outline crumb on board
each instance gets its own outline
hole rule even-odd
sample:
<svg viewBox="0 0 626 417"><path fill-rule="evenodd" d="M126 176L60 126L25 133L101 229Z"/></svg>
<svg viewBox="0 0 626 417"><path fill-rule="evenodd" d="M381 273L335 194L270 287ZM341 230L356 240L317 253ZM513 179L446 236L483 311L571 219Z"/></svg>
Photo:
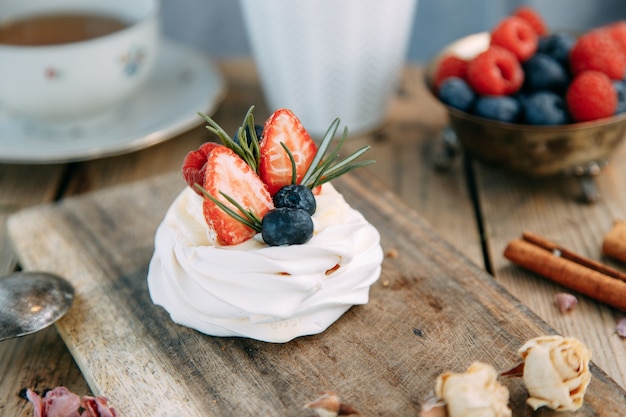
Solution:
<svg viewBox="0 0 626 417"><path fill-rule="evenodd" d="M386 256L389 258L397 258L399 255L398 249L392 248L386 252Z"/></svg>

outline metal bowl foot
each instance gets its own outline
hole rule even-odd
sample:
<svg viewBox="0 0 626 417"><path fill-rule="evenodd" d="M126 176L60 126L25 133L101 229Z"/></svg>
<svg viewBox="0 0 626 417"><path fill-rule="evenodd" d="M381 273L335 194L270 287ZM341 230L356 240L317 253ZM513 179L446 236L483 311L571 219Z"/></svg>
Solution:
<svg viewBox="0 0 626 417"><path fill-rule="evenodd" d="M583 165L575 167L566 173L566 175L573 175L578 179L581 191L580 197L579 198L581 202L589 204L597 202L602 197L595 181L595 178L609 162L605 159L597 161L593 161Z"/></svg>
<svg viewBox="0 0 626 417"><path fill-rule="evenodd" d="M448 125L442 129L438 143L439 148L437 154L434 159L434 165L436 170L442 172L446 172L450 170L455 160L462 152L462 148L456 134L451 126Z"/></svg>

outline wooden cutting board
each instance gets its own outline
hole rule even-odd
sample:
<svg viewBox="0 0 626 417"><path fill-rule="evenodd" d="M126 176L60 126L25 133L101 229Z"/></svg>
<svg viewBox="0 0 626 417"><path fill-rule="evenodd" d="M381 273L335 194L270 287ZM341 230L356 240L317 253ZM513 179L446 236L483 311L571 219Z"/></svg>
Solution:
<svg viewBox="0 0 626 417"><path fill-rule="evenodd" d="M54 271L66 277L76 286L76 299L68 315L58 322L58 329L95 394L106 395L123 416L312 416L303 406L325 390L333 391L365 416L417 416L421 403L433 389L436 377L445 370L462 371L475 360L484 361L503 371L518 363L517 350L527 339L554 331L513 298L488 275L439 238L425 222L363 170L343 177L334 183L352 205L381 231L383 249L387 254L380 279L372 288L370 304L352 308L323 334L299 338L285 344L271 344L243 338L210 337L172 323L165 311L151 303L145 278L153 249L153 235L168 206L184 185L179 176L174 174L69 199L57 204L31 208L11 216L7 227L24 269ZM575 416L622 416L626 393L595 365L585 405ZM507 379L514 416L567 416L547 410L533 414L525 404L527 394L519 379Z"/></svg>

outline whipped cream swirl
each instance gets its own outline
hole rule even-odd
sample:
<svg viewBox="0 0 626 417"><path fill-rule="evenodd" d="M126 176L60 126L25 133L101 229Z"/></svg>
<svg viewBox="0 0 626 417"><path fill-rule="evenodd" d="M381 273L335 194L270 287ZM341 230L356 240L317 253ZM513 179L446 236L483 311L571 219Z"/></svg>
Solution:
<svg viewBox="0 0 626 417"><path fill-rule="evenodd" d="M350 207L332 185L327 183L317 197L317 210L314 216L314 235L306 244L274 247L264 244L259 235L239 245L221 246L216 243L202 213L202 198L187 186L172 204L156 233L154 254L149 267L148 280L150 294L154 303L165 308L174 322L213 336L241 336L269 342L282 343L300 336L321 333L353 305L366 304L369 299L369 287L379 278L383 256L379 232L357 211Z"/></svg>

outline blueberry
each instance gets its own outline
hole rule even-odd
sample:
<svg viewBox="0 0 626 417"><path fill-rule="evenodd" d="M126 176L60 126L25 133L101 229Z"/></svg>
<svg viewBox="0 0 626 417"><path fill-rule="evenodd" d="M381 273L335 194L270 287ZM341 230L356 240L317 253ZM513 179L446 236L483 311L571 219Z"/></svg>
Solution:
<svg viewBox="0 0 626 417"><path fill-rule="evenodd" d="M259 142L260 143L262 139L263 126L255 124L254 126L255 128L255 132ZM238 144L240 144L239 133L241 128L238 128L233 137L233 140ZM249 146L251 143L251 139L249 130L247 126L246 127L246 131L245 131L248 144Z"/></svg>
<svg viewBox="0 0 626 417"><path fill-rule="evenodd" d="M541 53L537 53L523 64L525 75L524 90L532 92L543 90L548 90L563 94L570 82L570 76L566 69L555 59L548 55Z"/></svg>
<svg viewBox="0 0 626 417"><path fill-rule="evenodd" d="M562 97L552 92L542 91L529 95L524 101L524 118L527 123L533 125L560 125L570 123L565 101Z"/></svg>
<svg viewBox="0 0 626 417"><path fill-rule="evenodd" d="M569 54L577 39L570 33L564 32L556 32L539 39L537 52L545 54L553 58L566 68L569 68Z"/></svg>
<svg viewBox="0 0 626 417"><path fill-rule="evenodd" d="M521 107L519 102L516 98L509 96L480 96L476 101L474 108L474 113L478 116L494 120L513 123L518 119Z"/></svg>
<svg viewBox="0 0 626 417"><path fill-rule="evenodd" d="M303 185L288 185L281 188L273 197L274 206L277 208L284 207L302 209L306 211L312 216L316 210L316 201L311 189Z"/></svg>
<svg viewBox="0 0 626 417"><path fill-rule="evenodd" d="M445 104L463 111L469 111L475 99L475 94L466 81L458 77L449 77L440 84L439 89L438 96Z"/></svg>
<svg viewBox="0 0 626 417"><path fill-rule="evenodd" d="M626 112L626 80L614 80L613 84L617 94L618 101L617 108L615 114L620 114Z"/></svg>
<svg viewBox="0 0 626 417"><path fill-rule="evenodd" d="M266 244L273 246L300 244L306 243L312 237L314 228L312 218L306 210L282 207L273 209L264 215L262 222L262 237Z"/></svg>

